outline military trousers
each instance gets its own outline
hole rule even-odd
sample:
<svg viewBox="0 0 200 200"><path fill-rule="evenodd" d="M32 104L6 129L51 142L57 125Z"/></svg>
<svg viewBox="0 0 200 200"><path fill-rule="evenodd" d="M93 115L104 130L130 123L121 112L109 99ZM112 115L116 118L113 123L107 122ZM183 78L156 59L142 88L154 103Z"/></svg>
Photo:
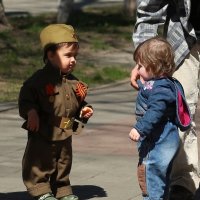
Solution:
<svg viewBox="0 0 200 200"><path fill-rule="evenodd" d="M72 194L72 190L70 184L69 175L71 170L72 162L72 138L71 136L65 140L61 141L48 141L38 136L33 134L29 135L25 151L22 162L22 174L23 180L29 194L34 197L39 196L46 193L51 192L58 198L71 194Z"/></svg>
<svg viewBox="0 0 200 200"><path fill-rule="evenodd" d="M189 106L193 119L192 125L190 129L185 132L179 132L181 140L181 144L178 153L175 158L173 164L171 175L171 186L178 185L186 188L194 194L199 185L200 179L199 173L199 169L198 148L197 135L195 127L195 115L199 94L199 85L200 75L199 77L200 69L200 41L191 49L191 51L177 71L172 75L179 80L183 86L187 102Z"/></svg>

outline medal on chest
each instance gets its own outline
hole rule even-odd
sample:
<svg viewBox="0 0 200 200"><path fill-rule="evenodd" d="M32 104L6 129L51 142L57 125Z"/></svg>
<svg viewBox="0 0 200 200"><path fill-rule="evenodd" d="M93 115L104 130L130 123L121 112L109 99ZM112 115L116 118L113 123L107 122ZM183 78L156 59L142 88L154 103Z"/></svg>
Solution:
<svg viewBox="0 0 200 200"><path fill-rule="evenodd" d="M55 86L50 83L46 85L45 88L46 94L50 97L48 99L50 103L53 103L55 100L55 95L59 94L59 92L56 93L55 90Z"/></svg>

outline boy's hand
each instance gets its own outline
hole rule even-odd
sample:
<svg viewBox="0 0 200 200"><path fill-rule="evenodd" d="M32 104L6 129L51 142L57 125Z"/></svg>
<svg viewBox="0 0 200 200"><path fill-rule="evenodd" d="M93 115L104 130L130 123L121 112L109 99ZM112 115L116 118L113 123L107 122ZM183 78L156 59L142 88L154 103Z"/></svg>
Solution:
<svg viewBox="0 0 200 200"><path fill-rule="evenodd" d="M80 118L87 118L87 119L91 117L93 114L93 109L89 107L87 107L87 106L83 108L80 113Z"/></svg>
<svg viewBox="0 0 200 200"><path fill-rule="evenodd" d="M39 117L36 110L35 109L31 109L28 113L27 128L29 130L33 132L37 132L39 129Z"/></svg>
<svg viewBox="0 0 200 200"><path fill-rule="evenodd" d="M130 131L129 136L129 138L134 141L136 142L139 141L140 137L140 135L136 129L134 128Z"/></svg>

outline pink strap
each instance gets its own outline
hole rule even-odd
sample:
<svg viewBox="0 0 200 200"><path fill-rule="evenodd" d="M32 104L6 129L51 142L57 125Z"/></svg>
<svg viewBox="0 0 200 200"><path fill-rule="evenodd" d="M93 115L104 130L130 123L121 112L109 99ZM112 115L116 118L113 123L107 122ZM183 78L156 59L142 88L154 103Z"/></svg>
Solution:
<svg viewBox="0 0 200 200"><path fill-rule="evenodd" d="M183 99L182 95L181 94L179 90L178 92L178 113L180 121L183 126L185 126L189 125L191 120L190 117L190 116L187 105L186 105L184 100Z"/></svg>

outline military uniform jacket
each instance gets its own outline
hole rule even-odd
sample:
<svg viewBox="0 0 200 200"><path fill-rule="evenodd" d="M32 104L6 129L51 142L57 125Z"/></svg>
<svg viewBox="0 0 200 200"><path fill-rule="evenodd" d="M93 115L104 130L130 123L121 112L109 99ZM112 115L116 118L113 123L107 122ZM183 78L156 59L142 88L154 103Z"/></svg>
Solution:
<svg viewBox="0 0 200 200"><path fill-rule="evenodd" d="M19 113L21 117L27 120L27 114L31 109L35 109L38 113L40 121L38 133L32 133L28 130L29 133L38 135L52 141L63 140L67 138L72 135L73 129L71 125L74 119L79 117L80 110L88 104L84 100L85 96L87 92L87 85L79 80L71 74L67 75L62 75L59 69L55 68L50 65L46 65L43 69L39 70L34 74L24 83L20 91L19 98ZM67 125L63 127L62 123L63 119L67 119L71 121L65 121ZM26 129L26 122L21 126Z"/></svg>

